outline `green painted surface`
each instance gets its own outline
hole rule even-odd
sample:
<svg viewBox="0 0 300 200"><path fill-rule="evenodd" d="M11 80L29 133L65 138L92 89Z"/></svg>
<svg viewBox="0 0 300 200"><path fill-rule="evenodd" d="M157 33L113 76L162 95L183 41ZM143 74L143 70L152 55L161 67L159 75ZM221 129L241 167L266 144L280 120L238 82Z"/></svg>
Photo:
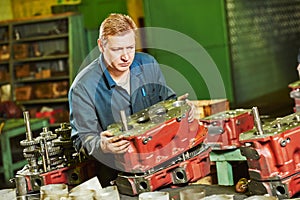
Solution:
<svg viewBox="0 0 300 200"><path fill-rule="evenodd" d="M232 150L217 150L210 152L210 160L217 163L216 164L217 172L218 184L221 185L231 186L234 185L233 174L233 170L230 161L247 161L246 157L242 156L240 150L241 149L234 149Z"/></svg>
<svg viewBox="0 0 300 200"><path fill-rule="evenodd" d="M197 0L184 1L180 0L144 0L145 24L148 27L162 27L177 31L185 35L195 41L206 50L217 66L218 71L221 75L223 84L226 90L226 96L232 103L233 97L231 74L228 49L226 23L223 1L219 0L205 0L201 1ZM204 74L195 73L194 66L183 58L173 53L165 52L156 49L152 49L148 51L157 58L158 62L171 67L188 79L189 84L191 85L192 91L187 91L190 93L195 93L195 98L200 99L207 99L216 98L216 95L212 96L208 88L210 87L205 79L209 79L209 77L203 77ZM179 80L166 77L168 84L178 93L183 93L181 85L185 85L185 83L178 81ZM195 57L199 56L197 50L193 49L188 49L188 44L184 44L181 50L188 51L190 55ZM175 76L175 73L171 74L169 73L164 76ZM199 63L202 67L206 67L204 63ZM224 98L224 96L220 96L220 98Z"/></svg>
<svg viewBox="0 0 300 200"><path fill-rule="evenodd" d="M210 157L211 161L245 161L246 159L246 157L241 154L240 149L234 149L232 150L226 150L228 151L218 150L213 151L210 153Z"/></svg>
<svg viewBox="0 0 300 200"><path fill-rule="evenodd" d="M86 35L84 30L84 26L83 22L82 15L74 15L76 16L71 16L69 19L69 33L70 31L69 38L69 52L70 56L69 61L70 69L70 83L71 83L77 74L82 62L88 53L88 48L86 40Z"/></svg>
<svg viewBox="0 0 300 200"><path fill-rule="evenodd" d="M233 173L231 164L229 162L223 161L218 161L220 162L216 162L217 173L218 181L218 185L221 185L230 186L234 185L233 177Z"/></svg>
<svg viewBox="0 0 300 200"><path fill-rule="evenodd" d="M222 0L201 0L203 1L195 0L184 1L182 0L144 0L145 14L145 18L146 26L153 26L169 28L175 30L176 30L188 35L196 40L204 46L220 45L226 43L225 26L224 22L225 22L223 14L224 10Z"/></svg>
<svg viewBox="0 0 300 200"><path fill-rule="evenodd" d="M84 26L86 30L86 37L88 54L93 54L93 52L92 52L97 45L97 40L99 32L99 27L102 21L111 13L121 13L128 14L127 8L127 4L126 0L92 0L94 1L86 0L82 0L82 2L79 6L79 11L83 14L84 18Z"/></svg>
<svg viewBox="0 0 300 200"><path fill-rule="evenodd" d="M84 26L88 29L98 29L99 26L102 21L111 13L123 13L127 14L127 4L126 0L91 0L93 1L87 0L82 0L82 2L79 7L79 11L84 15Z"/></svg>

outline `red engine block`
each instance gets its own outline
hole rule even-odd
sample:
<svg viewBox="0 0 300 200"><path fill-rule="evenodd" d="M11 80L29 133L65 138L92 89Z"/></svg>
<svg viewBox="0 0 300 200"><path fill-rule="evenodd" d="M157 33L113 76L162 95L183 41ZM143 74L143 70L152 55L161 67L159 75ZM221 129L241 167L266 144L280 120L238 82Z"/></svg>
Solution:
<svg viewBox="0 0 300 200"><path fill-rule="evenodd" d="M240 135L240 143L246 144L241 149L242 154L247 157L250 178L254 181L249 188L254 194L257 190L256 187L263 187L263 185L268 188L264 189L271 195L275 195L281 198L290 198L298 192L300 192L300 148L299 144L300 134L300 114L295 113L265 124L263 127L263 133L259 133L256 129L244 133Z"/></svg>
<svg viewBox="0 0 300 200"><path fill-rule="evenodd" d="M127 126L131 128L127 131L122 131L122 128L120 124L109 125L108 130L116 135L120 134L125 135L130 142L130 150L124 154L116 155L117 165L122 171L133 173L142 173L164 163L165 162L202 143L207 134L207 129L199 125L199 123L196 119L192 123L188 122L188 113L190 108L187 103L172 100L161 102L147 109L133 115L129 117Z"/></svg>
<svg viewBox="0 0 300 200"><path fill-rule="evenodd" d="M203 123L203 124L208 130L208 134L205 143L211 146L213 150L217 150L234 149L239 147L242 145L239 141L239 135L244 132L251 130L254 126L254 122L253 117L250 110L246 109L238 109L234 110L231 110L218 113L199 120Z"/></svg>
<svg viewBox="0 0 300 200"><path fill-rule="evenodd" d="M53 184L67 184L70 188L79 184L95 176L96 176L95 171L95 167L94 162L91 161L79 163L75 165L70 166L61 168L47 172L38 174L29 173L29 175L24 174L20 173L16 175L15 179L18 184L16 185L20 185L23 187L17 187L17 194L23 194L35 192L40 190L40 186L44 185ZM25 191L19 191L20 189Z"/></svg>
<svg viewBox="0 0 300 200"><path fill-rule="evenodd" d="M196 154L196 155L185 160L183 157L180 158L181 162L176 162L169 166L156 171L149 174L125 174L127 173L120 174L116 180L116 183L121 194L136 195L142 193L142 192L153 191L161 187L169 185L178 185L190 182L194 182L207 175L210 173L210 161L209 157L210 147L202 144L193 151L184 153L191 155Z"/></svg>

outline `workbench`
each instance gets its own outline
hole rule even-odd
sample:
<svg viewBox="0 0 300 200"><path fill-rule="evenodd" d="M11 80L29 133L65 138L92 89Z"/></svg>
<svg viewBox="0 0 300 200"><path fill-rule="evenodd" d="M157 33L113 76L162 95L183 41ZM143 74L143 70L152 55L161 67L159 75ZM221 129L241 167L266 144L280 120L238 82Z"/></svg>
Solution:
<svg viewBox="0 0 300 200"><path fill-rule="evenodd" d="M9 184L9 180L14 177L14 171L22 168L28 162L21 155L22 159L14 162L13 155L13 149L19 146L20 147L19 143L15 144L11 143L11 139L18 137L22 138L22 140L26 139L26 128L24 123L24 119L8 119L4 121L4 126L1 132L0 137L2 164L2 166L0 166L0 174L4 174L4 184ZM42 132L42 128L48 126L48 120L46 119L30 119L30 123L31 131L34 132L38 132L38 133Z"/></svg>

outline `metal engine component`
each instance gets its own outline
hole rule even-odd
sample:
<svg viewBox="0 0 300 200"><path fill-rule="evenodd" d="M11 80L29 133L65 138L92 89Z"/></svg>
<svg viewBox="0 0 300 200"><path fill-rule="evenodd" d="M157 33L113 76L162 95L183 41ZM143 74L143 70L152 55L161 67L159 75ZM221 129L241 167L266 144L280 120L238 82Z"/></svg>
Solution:
<svg viewBox="0 0 300 200"><path fill-rule="evenodd" d="M206 145L202 144L192 149L173 160L169 165L148 173L140 174L120 173L116 179L116 183L120 192L120 193L129 195L133 196L144 192L154 191L160 187L170 185L176 185L185 184L190 182L194 182L202 178L210 173L210 161L209 157L210 147Z"/></svg>
<svg viewBox="0 0 300 200"><path fill-rule="evenodd" d="M294 108L294 112L299 112L300 110L300 82L299 80L297 81L292 83L287 86L290 88L291 88L290 96L293 100L294 99L295 104Z"/></svg>
<svg viewBox="0 0 300 200"><path fill-rule="evenodd" d="M207 134L207 129L199 125L198 121L188 122L188 113L191 107L184 101L167 100L167 101L160 102L146 109L127 117L128 118L119 123L112 124L108 127L108 131L112 132L115 135L124 135L130 143L130 147L127 153L116 155L116 165L123 171L131 173L143 173L159 165L163 165L163 163L202 143ZM124 125L124 121L128 122ZM127 128L123 129L125 125Z"/></svg>
<svg viewBox="0 0 300 200"><path fill-rule="evenodd" d="M24 156L27 160L29 164L29 171L35 173L33 172L38 172L38 162L39 150L38 146L39 142L37 139L33 138L30 126L29 117L29 112L25 111L27 112L22 113L24 114L24 120L26 131L26 139L21 141L20 144L20 145L24 147L23 154Z"/></svg>
<svg viewBox="0 0 300 200"><path fill-rule="evenodd" d="M218 113L204 118L200 120L203 124L208 130L208 134L205 143L211 146L213 150L219 150L234 149L240 147L241 143L239 141L239 135L244 132L251 130L254 126L254 122L251 110L247 109L234 109L236 110L231 110Z"/></svg>
<svg viewBox="0 0 300 200"><path fill-rule="evenodd" d="M55 129L55 133L58 135L58 138L54 140L53 141L53 145L61 148L61 157L64 158L64 163L63 161L64 166L69 166L76 163L76 159L73 159L76 154L76 150L74 149L72 140L70 139L71 137L71 127L66 124L68 123L62 123L60 128Z"/></svg>
<svg viewBox="0 0 300 200"><path fill-rule="evenodd" d="M73 147L70 137L71 133L71 128L66 123L62 123L60 128L56 129L54 134L45 127L44 127L42 132L34 139L30 127L29 114L26 110L24 113L24 121L26 128L26 139L21 141L20 144L24 147L23 152L24 157L28 160L28 164L23 167L23 169L18 171L15 177L16 187L16 192L18 197L21 197L31 193L39 192L41 186L43 185L59 183L64 183L70 186L75 186L95 176L94 164L91 162L88 163L81 160L80 156Z"/></svg>
<svg viewBox="0 0 300 200"><path fill-rule="evenodd" d="M249 190L253 194L263 194L268 193L269 195L276 196L280 199L291 198L295 194L300 192L300 152L299 148L300 126L300 113L294 113L292 114L275 120L271 122L266 123L262 126L263 134L259 133L260 131L258 127L251 130L240 135L240 142L244 144L241 148L241 152L247 159L250 177Z"/></svg>
<svg viewBox="0 0 300 200"><path fill-rule="evenodd" d="M211 150L209 146L202 144L207 134L207 130L204 126L200 125L198 119L191 122L188 121L188 114L191 108L186 101L167 100L156 104L148 108L128 117L124 116L124 112L121 111L121 118L122 122L113 124L107 129L115 135L123 135L130 143L129 151L123 154L116 155L116 163L123 172L119 174L116 183L121 194L136 195L142 192L155 190L163 186L184 184L189 182L193 182L205 176L210 173L210 166L209 153Z"/></svg>

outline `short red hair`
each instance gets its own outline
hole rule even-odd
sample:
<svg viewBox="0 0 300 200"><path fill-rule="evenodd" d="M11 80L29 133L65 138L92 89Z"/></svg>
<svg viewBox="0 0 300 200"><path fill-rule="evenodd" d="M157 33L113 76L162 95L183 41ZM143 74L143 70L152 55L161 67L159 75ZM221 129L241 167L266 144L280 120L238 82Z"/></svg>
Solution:
<svg viewBox="0 0 300 200"><path fill-rule="evenodd" d="M107 36L121 35L131 30L136 31L137 27L135 23L132 19L132 18L127 15L121 14L112 13L102 22L100 27L99 30L99 38L102 42L106 40L109 37Z"/></svg>

